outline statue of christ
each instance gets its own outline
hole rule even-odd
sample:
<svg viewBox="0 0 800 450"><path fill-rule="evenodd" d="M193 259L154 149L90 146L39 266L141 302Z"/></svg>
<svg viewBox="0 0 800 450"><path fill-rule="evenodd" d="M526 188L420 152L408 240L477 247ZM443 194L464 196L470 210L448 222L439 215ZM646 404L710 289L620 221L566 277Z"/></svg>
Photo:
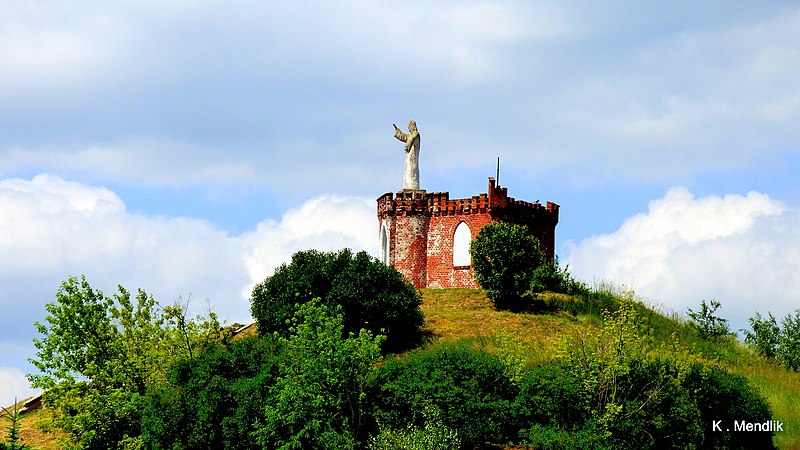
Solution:
<svg viewBox="0 0 800 450"><path fill-rule="evenodd" d="M394 124L395 134L395 138L406 143L404 148L406 153L404 169L403 190L419 190L419 166L420 134L417 128L415 121L410 120L408 124L408 133L405 133Z"/></svg>

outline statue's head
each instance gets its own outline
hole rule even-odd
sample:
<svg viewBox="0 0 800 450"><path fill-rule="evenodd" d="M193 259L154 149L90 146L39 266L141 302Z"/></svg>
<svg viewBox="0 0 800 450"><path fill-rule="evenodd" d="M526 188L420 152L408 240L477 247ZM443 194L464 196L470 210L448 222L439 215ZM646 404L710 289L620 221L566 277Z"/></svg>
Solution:
<svg viewBox="0 0 800 450"><path fill-rule="evenodd" d="M408 124L408 130L412 132L417 131L417 126L415 121L411 120L410 120Z"/></svg>

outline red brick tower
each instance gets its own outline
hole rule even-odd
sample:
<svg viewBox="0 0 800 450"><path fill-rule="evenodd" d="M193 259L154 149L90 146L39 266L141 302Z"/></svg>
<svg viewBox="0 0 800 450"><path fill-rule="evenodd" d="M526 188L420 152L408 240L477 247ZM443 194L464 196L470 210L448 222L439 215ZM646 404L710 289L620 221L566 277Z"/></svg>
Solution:
<svg viewBox="0 0 800 450"><path fill-rule="evenodd" d="M506 222L528 226L532 235L538 238L547 258L551 260L555 257L555 230L559 215L559 205L548 201L545 205L517 200L507 196L507 188L495 187L495 178L489 177L488 193L465 199L449 199L449 192L429 193L423 190L404 190L393 194L388 192L377 199L377 210L382 261L395 267L416 287L448 288L477 287L470 264L467 251L469 243L485 224L496 222Z"/></svg>

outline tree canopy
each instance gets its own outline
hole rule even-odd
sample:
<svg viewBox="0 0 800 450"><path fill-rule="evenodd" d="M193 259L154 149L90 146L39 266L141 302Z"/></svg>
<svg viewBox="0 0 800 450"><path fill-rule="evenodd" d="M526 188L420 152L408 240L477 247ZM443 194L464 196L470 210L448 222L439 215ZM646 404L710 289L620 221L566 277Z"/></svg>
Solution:
<svg viewBox="0 0 800 450"><path fill-rule="evenodd" d="M422 295L393 268L389 267L362 251L354 254L348 248L336 252L302 251L294 254L290 263L281 265L274 274L253 288L251 311L262 334L277 332L283 335L288 335L288 321L301 305L315 298L321 298L322 304L333 310L340 305L343 315L343 333L358 333L362 328L368 330L374 335L386 335L383 350L389 352L398 352L417 346L422 338L423 315L420 309Z"/></svg>
<svg viewBox="0 0 800 450"><path fill-rule="evenodd" d="M535 270L544 262L545 258L538 240L529 234L527 227L519 225L499 222L484 226L469 246L476 280L498 309L517 309L521 307L523 294L530 289Z"/></svg>
<svg viewBox="0 0 800 450"><path fill-rule="evenodd" d="M64 281L56 294L56 301L47 304L46 324L34 324L43 338L33 340L38 352L31 362L41 373L28 375L32 386L46 390L44 401L54 414L54 424L68 433L72 448L137 448L140 432L140 415L142 400L147 388L166 381L168 368L177 360L188 358L221 340L219 325L213 313L201 321L186 321L184 308L178 305L161 309L152 296L140 289L133 300L129 291L120 286L117 293L110 297L91 287L85 278L71 277Z"/></svg>

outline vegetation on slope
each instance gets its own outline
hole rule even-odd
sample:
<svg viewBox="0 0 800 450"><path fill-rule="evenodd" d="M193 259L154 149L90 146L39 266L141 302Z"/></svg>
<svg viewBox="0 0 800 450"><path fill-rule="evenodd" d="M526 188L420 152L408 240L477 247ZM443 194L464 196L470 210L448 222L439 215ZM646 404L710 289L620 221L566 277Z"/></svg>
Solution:
<svg viewBox="0 0 800 450"><path fill-rule="evenodd" d="M201 347L211 329L185 320L178 310L164 316L150 298L141 292L135 307L123 291L111 299L72 278L63 285L39 342L39 363L46 364L48 351L61 356L45 367L58 395L48 400L56 428L66 429L69 449L96 448L97 431L108 432L103 414L121 400L124 413L136 404L135 414L115 414L125 421L105 435L103 448L205 448L210 442L220 448L346 448L387 449L508 448L597 448L769 448L773 441L772 433L713 433L712 420L782 421L785 431L774 434L774 442L780 449L800 446L795 408L800 392L799 374L763 357L727 333L703 334L697 323L659 312L635 300L633 294L601 286L595 289L568 287L573 295L525 292L517 312L499 311L481 290L423 290L421 307L428 343L399 355L380 356L381 335L351 333L346 327L347 308L312 299L294 311L285 330L233 342L221 335ZM140 353L136 342L161 342L160 350L172 363L157 365L158 354ZM106 337L82 345L83 320L91 320ZM144 370L129 378L97 377L127 364ZM64 373L70 392L57 384ZM713 310L706 308L706 317L714 323ZM26 426L23 418L21 431L26 443ZM56 339L66 331L67 343ZM71 364L60 369L58 360ZM124 335L136 338L126 344Z"/></svg>
<svg viewBox="0 0 800 450"><path fill-rule="evenodd" d="M428 333L434 337L434 345L455 342L487 350L500 355L516 354L525 368L532 368L557 358L566 340L597 335L602 330L602 309L613 307L614 302L627 293L610 285L601 285L582 294L573 296L549 293L541 294L528 311L517 313L496 310L481 289L445 290L422 290L423 296L422 310L425 314ZM639 303L635 303L642 329L648 330L650 342L660 352L688 364L694 362L742 376L753 386L768 403L774 419L783 423L784 431L775 433L774 442L778 448L800 448L800 417L797 413L797 406L800 402L800 374L760 355L730 335L718 340L703 339L691 324L674 313L663 313Z"/></svg>

